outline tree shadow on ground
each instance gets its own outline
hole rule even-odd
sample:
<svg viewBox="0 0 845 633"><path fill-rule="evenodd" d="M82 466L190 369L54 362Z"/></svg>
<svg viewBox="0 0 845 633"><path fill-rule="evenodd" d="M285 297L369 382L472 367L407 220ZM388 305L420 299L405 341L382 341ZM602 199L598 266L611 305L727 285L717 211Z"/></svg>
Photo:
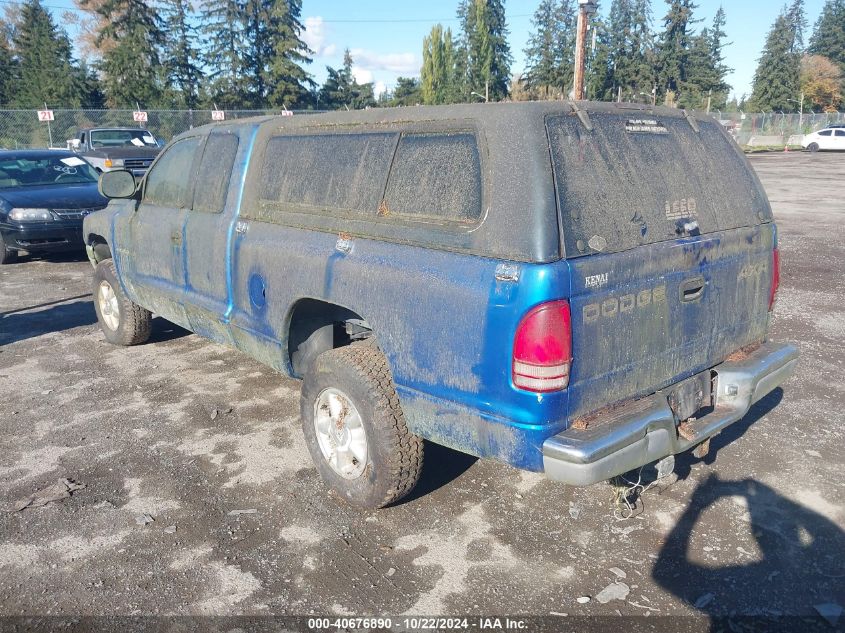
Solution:
<svg viewBox="0 0 845 633"><path fill-rule="evenodd" d="M7 345L47 334L66 331L78 327L92 325L97 323L96 313L89 294L76 296L0 313L0 345ZM158 343L180 338L192 333L162 318L154 318L152 322L152 330L149 343Z"/></svg>
<svg viewBox="0 0 845 633"><path fill-rule="evenodd" d="M96 322L96 316L92 301L88 299L74 301L69 303L51 304L47 308L35 311L29 311L37 306L0 314L0 345L6 345L50 333L63 331L82 326L90 325Z"/></svg>
<svg viewBox="0 0 845 633"><path fill-rule="evenodd" d="M723 481L714 474L698 486L691 497L687 508L669 535L652 570L652 576L660 586L710 617L711 631L821 631L842 630L845 625L845 614L834 625L826 621L814 610L817 604L843 604L845 593L843 554L845 550L845 533L829 519L784 497L773 489L755 480ZM729 552L735 559L732 564L720 566L704 560L707 555L702 548L709 545L723 557L726 553L718 549L736 541L733 534L720 534L712 529L712 522L730 526L723 517L710 517L706 527L696 531L696 525L705 511L723 498L747 506L749 534L754 544L745 546L752 551ZM724 513L724 506L714 511Z"/></svg>

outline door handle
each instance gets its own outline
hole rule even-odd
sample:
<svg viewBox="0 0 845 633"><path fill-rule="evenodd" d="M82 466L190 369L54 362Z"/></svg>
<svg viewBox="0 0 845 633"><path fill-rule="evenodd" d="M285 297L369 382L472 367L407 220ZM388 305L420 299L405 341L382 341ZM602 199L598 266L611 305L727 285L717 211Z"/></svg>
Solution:
<svg viewBox="0 0 845 633"><path fill-rule="evenodd" d="M682 302L690 302L695 301L701 298L706 287L706 281L703 275L686 280L680 284L679 297Z"/></svg>

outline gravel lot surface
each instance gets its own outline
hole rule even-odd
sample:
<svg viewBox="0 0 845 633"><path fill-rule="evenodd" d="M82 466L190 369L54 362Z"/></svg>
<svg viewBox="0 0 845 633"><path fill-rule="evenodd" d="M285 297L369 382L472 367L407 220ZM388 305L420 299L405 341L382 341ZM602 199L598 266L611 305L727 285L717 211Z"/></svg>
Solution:
<svg viewBox="0 0 845 633"><path fill-rule="evenodd" d="M423 480L412 497L395 507L366 515L325 492L304 446L298 420L298 382L281 377L250 358L156 319L151 343L133 348L110 347L99 332L90 296L91 267L83 257L25 258L0 270L0 615L478 614L694 616L676 627L707 631L711 617L739 614L772 617L796 615L825 627L814 606L828 603L845 605L845 478L845 413L845 154L760 155L751 159L771 198L780 232L782 283L771 338L796 342L803 353L798 375L758 404L747 417L713 440L709 458L677 457L676 481L647 490L635 517L620 519L608 484L577 490L501 465L429 446ZM15 503L63 478L85 484L68 498L14 513ZM601 603L609 593L625 597Z"/></svg>

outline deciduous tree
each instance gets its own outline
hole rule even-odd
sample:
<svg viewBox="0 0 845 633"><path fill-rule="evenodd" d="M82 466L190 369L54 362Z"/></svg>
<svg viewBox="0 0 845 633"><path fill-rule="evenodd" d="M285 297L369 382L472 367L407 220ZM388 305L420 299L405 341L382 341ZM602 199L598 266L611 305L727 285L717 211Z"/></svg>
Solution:
<svg viewBox="0 0 845 633"><path fill-rule="evenodd" d="M452 33L450 29L443 30L443 26L437 23L432 29L429 35L425 37L423 44L423 65L422 63L420 85L422 101L427 104L443 104L452 102L452 90L455 83L455 63Z"/></svg>
<svg viewBox="0 0 845 633"><path fill-rule="evenodd" d="M802 60L801 67L801 88L805 97L810 101L814 110L822 112L835 112L842 104L843 71L839 65L825 57L817 55L805 55Z"/></svg>

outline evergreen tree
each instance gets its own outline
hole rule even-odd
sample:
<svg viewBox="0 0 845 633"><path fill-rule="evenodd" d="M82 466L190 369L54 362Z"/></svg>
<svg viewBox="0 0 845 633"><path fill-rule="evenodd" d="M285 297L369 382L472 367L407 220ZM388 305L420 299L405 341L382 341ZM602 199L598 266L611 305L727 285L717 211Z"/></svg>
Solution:
<svg viewBox="0 0 845 633"><path fill-rule="evenodd" d="M392 107L401 106L412 106L422 103L421 83L417 78L398 77L396 85L392 91L383 93L379 99L379 105Z"/></svg>
<svg viewBox="0 0 845 633"><path fill-rule="evenodd" d="M246 21L245 8L239 0L205 0L200 17L201 25L200 29L205 41L203 60L209 80L207 88L207 98L214 104L222 108L243 107L246 98L247 88L245 51L246 47L244 31Z"/></svg>
<svg viewBox="0 0 845 633"><path fill-rule="evenodd" d="M810 41L809 54L823 56L839 64L845 71L845 0L827 0L820 16L815 25L814 31Z"/></svg>
<svg viewBox="0 0 845 633"><path fill-rule="evenodd" d="M305 28L301 21L302 0L276 0L272 14L270 36L273 43L270 58L265 71L269 103L273 106L301 106L306 102L310 89L316 85L310 75L303 69L303 65L311 63L310 50L301 37Z"/></svg>
<svg viewBox="0 0 845 633"><path fill-rule="evenodd" d="M664 30L660 37L657 55L658 69L658 80L661 88L666 91L667 95L676 95L684 88L688 78L687 73L689 66L689 54L691 46L691 25L697 22L692 17L693 11L699 7L691 0L666 0L669 9L664 19Z"/></svg>
<svg viewBox="0 0 845 633"><path fill-rule="evenodd" d="M11 101L18 107L27 108L43 107L44 103L66 107L81 107L84 91L79 71L73 64L71 44L67 35L56 26L50 14L38 0L29 0L21 6L19 20L14 32L13 41L16 70ZM11 77L12 73L5 71L1 74ZM11 62L7 68L12 69Z"/></svg>
<svg viewBox="0 0 845 633"><path fill-rule="evenodd" d="M525 51L528 67L526 82L530 91L540 91L543 97L566 95L572 83L574 68L575 33L577 20L575 7L571 0L543 0L534 15L532 23L534 28Z"/></svg>
<svg viewBox="0 0 845 633"><path fill-rule="evenodd" d="M793 0L788 10L788 20L793 29L794 35L792 50L793 53L803 53L804 47L804 34L808 26L804 4L804 0Z"/></svg>
<svg viewBox="0 0 845 633"><path fill-rule="evenodd" d="M443 30L442 24L433 26L429 35L424 38L423 49L423 62L421 70L420 90L423 103L428 104L442 104L451 102L451 89L454 84L454 74L455 70L452 33L450 29Z"/></svg>
<svg viewBox="0 0 845 633"><path fill-rule="evenodd" d="M798 100L800 92L800 66L801 56L796 41L799 35L796 29L796 23L791 9L781 12L770 30L754 77L751 107L759 111L791 111L797 108L790 100Z"/></svg>
<svg viewBox="0 0 845 633"><path fill-rule="evenodd" d="M360 109L377 105L374 95L373 83L359 84L353 76L353 62L350 51L346 49L344 53L343 66L339 69L327 68L328 76L319 94L319 107L325 109Z"/></svg>
<svg viewBox="0 0 845 633"><path fill-rule="evenodd" d="M101 59L98 65L108 103L112 107L125 107L139 103L145 106L154 106L159 104L162 96L165 78L161 71L162 67L159 52L164 40L162 21L154 7L144 0L107 0L96 3L95 12L104 18L95 40L98 47L107 41L111 44L101 51ZM82 0L81 4L86 7L92 0Z"/></svg>
<svg viewBox="0 0 845 633"><path fill-rule="evenodd" d="M646 0L614 0L611 6L608 25L609 50L607 86L610 90L611 99L621 90L622 98L636 100L640 99L640 93L651 94L654 81L654 55L651 28L652 17L650 3Z"/></svg>
<svg viewBox="0 0 845 633"><path fill-rule="evenodd" d="M307 100L309 88L314 86L313 81L302 65L312 61L308 56L311 52L301 37L304 27L301 21L302 0L245 0L245 4L241 5L241 15L245 36L240 43L241 51L238 61L242 73L239 79L241 99L254 107L300 105ZM234 57L239 54L233 47L224 58ZM228 44L232 45L235 34L231 34Z"/></svg>
<svg viewBox="0 0 845 633"><path fill-rule="evenodd" d="M507 39L508 33L505 16L504 0L465 0L459 7L459 17L461 18L467 65L466 79L469 90L483 95L487 89L491 101L503 99L507 96L512 58Z"/></svg>
<svg viewBox="0 0 845 633"><path fill-rule="evenodd" d="M586 99L595 100L615 101L616 96L613 86L611 63L611 34L606 20L600 17L595 17L591 25L591 36L595 42L595 47L588 50L585 73L585 89Z"/></svg>
<svg viewBox="0 0 845 633"><path fill-rule="evenodd" d="M189 0L164 0L164 10L166 30L168 35L164 49L163 59L167 72L167 84L176 90L176 101L178 105L196 108L198 103L199 89L202 78L202 72L199 66L200 63L196 29L192 19L193 8Z"/></svg>
<svg viewBox="0 0 845 633"><path fill-rule="evenodd" d="M12 103L13 91L17 73L17 67L10 48L7 36L7 25L0 19L0 69L3 69L0 73L0 105L8 105Z"/></svg>
<svg viewBox="0 0 845 633"><path fill-rule="evenodd" d="M82 90L82 106L86 108L97 109L102 109L106 107L106 98L103 92L101 83L95 69L91 67L83 60L76 69L79 84Z"/></svg>

